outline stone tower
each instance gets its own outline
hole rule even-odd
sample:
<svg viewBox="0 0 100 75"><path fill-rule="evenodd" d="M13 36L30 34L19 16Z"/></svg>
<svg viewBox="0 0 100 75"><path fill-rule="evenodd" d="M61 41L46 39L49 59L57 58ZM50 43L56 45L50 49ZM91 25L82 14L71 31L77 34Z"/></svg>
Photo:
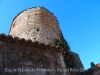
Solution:
<svg viewBox="0 0 100 75"><path fill-rule="evenodd" d="M9 34L10 35L14 37L19 37L20 39L23 38L26 40L30 39L33 41L31 42L39 41L37 42L51 45L56 46L63 48L63 54L62 52L66 66L70 68L71 67L75 68L75 67L79 66L74 61L75 58L76 59L76 56L74 59L73 55L73 53L71 52L69 47L68 44L64 38L62 33L59 27L58 21L57 20L53 13L50 12L50 11L43 7L33 7L35 8L30 8L23 11L16 16L13 21L10 29ZM81 67L77 67L79 68ZM75 66L76 65L78 66Z"/></svg>
<svg viewBox="0 0 100 75"><path fill-rule="evenodd" d="M59 27L58 22L56 19L56 17L52 14L54 13L52 13L48 10L43 7L36 7L22 11L19 15L16 16L12 23L11 28L9 34L10 35L12 35L14 37L25 38L26 40L30 39L34 42L35 41L39 41L37 42L48 44L55 45L55 40L57 40L55 39L60 40L60 38L62 35L62 34Z"/></svg>
<svg viewBox="0 0 100 75"><path fill-rule="evenodd" d="M8 36L4 35L5 34L0 34L0 66L2 67L0 73L2 72L2 75L8 75L8 73L11 75L26 75L24 74L30 75L34 75L32 74L39 75L57 75L74 75L77 73L75 72L59 71L56 69L60 68L60 70L64 70L70 68L77 68L75 69L83 68L83 66L79 58L78 54L70 51L70 48L67 42L64 38L60 29L59 26L58 22L55 16L48 10L43 7L33 7L35 8L30 8L23 11L16 16L13 21L9 32ZM31 71L32 67L33 69L42 68L46 69L51 68L53 72L37 72L36 69L34 74L34 71ZM23 73L21 69L23 68L25 69L29 69L29 71ZM17 69L13 72L9 71L9 69Z"/></svg>

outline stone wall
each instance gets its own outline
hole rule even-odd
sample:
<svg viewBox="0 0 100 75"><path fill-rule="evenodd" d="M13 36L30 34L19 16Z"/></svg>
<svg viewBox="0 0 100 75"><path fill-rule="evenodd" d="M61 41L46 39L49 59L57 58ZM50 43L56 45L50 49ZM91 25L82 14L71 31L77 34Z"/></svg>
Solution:
<svg viewBox="0 0 100 75"><path fill-rule="evenodd" d="M93 72L93 75L100 75L100 68L99 68Z"/></svg>
<svg viewBox="0 0 100 75"><path fill-rule="evenodd" d="M62 55L62 49L59 47L53 46L42 44L41 44L37 42L32 43L32 41L31 40L25 41L25 39L18 39L17 37L13 38L10 36L0 35L0 67L1 65L0 70L0 74L3 75L34 75L32 74L37 75L48 75L46 74L51 75L70 75L69 71L68 73L61 71L61 70L66 68L64 62ZM60 70L57 70L58 69Z"/></svg>
<svg viewBox="0 0 100 75"><path fill-rule="evenodd" d="M99 64L95 65L95 66L88 69L84 71L77 74L78 75L100 75L100 64Z"/></svg>
<svg viewBox="0 0 100 75"><path fill-rule="evenodd" d="M85 70L83 65L80 59L78 54L74 52L71 52L74 58L74 62L76 66L76 68Z"/></svg>

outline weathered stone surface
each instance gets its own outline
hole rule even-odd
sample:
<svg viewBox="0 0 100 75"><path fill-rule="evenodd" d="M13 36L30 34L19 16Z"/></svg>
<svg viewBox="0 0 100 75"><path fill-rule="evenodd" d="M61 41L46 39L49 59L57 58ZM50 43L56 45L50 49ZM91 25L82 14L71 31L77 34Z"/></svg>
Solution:
<svg viewBox="0 0 100 75"><path fill-rule="evenodd" d="M62 49L63 47L63 54L62 52L64 59L65 63L67 67L74 67L75 69L75 65L73 61L73 57L70 51L70 49L67 42L65 40L59 27L58 22L53 14L49 11L43 7L34 7L36 8L31 8L23 11L16 16L13 21L10 29L9 35L12 35L13 37L17 37L16 36L20 38L23 38L27 40L30 39L34 42L34 41L38 41L39 43L43 43L52 45L61 47ZM69 62L69 63L67 62L68 60Z"/></svg>
<svg viewBox="0 0 100 75"><path fill-rule="evenodd" d="M4 75L9 75L7 74L14 75L34 75L32 74L37 75L65 75L68 73L61 71L57 71L57 68L64 69L66 68L64 62L62 55L62 51L64 51L60 48L56 47L48 46L41 44L37 43L37 46L35 45L36 43L34 42L33 41L33 46L27 46L24 44L28 42L26 41L27 42L23 41L25 42L21 44L18 43L22 40L18 40L13 42L7 40L6 41L7 37L3 40L0 40L1 41L4 43L2 44L0 44L0 52L1 52L0 56L2 56L1 59L3 59L0 63L1 64L2 64L1 74ZM12 40L14 40L13 38Z"/></svg>
<svg viewBox="0 0 100 75"><path fill-rule="evenodd" d="M10 74L15 75L52 75L74 75L77 73L73 72L63 71L65 69L73 68L82 67L82 63L80 61L78 64L80 65L77 65L77 59L79 62L80 60L79 57L75 56L70 50L70 48L67 42L64 38L58 24L58 21L57 21L55 16L49 11L43 7L37 7L33 8L27 9L18 14L14 19L11 26L8 37L4 34L0 34L0 53L1 51L0 58L1 62L0 63L1 66L0 67L2 67L0 72L2 75L6 75ZM20 67L22 69L33 69L33 72L14 72L8 73L10 72L4 72L10 69L16 71L20 71ZM42 68L42 71L45 71L45 69L49 69L50 72L39 72ZM35 72L34 73L34 68L37 71ZM3 67L2 65L3 63ZM38 68L38 71L37 70Z"/></svg>
<svg viewBox="0 0 100 75"><path fill-rule="evenodd" d="M27 41L27 39L31 39L33 41L37 41L41 43L50 44L55 45L55 39L56 39L60 40L60 36L62 36L60 29L58 25L58 22L52 13L45 9L46 8L41 7L38 7L34 8L28 9L22 12L17 16L15 18L13 22L12 23L11 29L10 30L9 35L12 35L13 37L17 37L16 36L20 38L25 38Z"/></svg>
<svg viewBox="0 0 100 75"><path fill-rule="evenodd" d="M75 68L85 70L83 65L80 59L78 54L74 52L71 52L74 58L74 62L76 66L75 67Z"/></svg>

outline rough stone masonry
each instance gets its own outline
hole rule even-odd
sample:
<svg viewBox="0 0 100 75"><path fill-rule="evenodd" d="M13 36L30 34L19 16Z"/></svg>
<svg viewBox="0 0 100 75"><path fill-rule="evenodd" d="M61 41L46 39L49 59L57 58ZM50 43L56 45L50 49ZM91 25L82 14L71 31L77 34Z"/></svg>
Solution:
<svg viewBox="0 0 100 75"><path fill-rule="evenodd" d="M55 16L50 11L43 7L33 7L35 8L30 8L23 11L18 14L14 19L11 26L9 33L9 35L7 36L3 34L0 34L0 66L2 67L0 70L1 75L9 75L7 74L14 75L52 75L73 75L77 72L72 73L68 71L63 71L64 69L71 68L75 68L79 69L80 68L84 68L77 54L73 52L71 52L67 42L64 38L59 26L58 22ZM31 72L29 72L30 70L31 68Z"/></svg>

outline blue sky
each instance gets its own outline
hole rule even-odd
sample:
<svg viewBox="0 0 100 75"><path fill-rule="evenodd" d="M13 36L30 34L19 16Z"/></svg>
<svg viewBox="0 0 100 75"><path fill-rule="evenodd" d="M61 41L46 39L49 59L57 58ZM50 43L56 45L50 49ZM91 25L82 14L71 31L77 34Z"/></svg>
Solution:
<svg viewBox="0 0 100 75"><path fill-rule="evenodd" d="M70 48L71 46L71 51L73 51L79 54L81 60L85 68L86 69L90 67L90 62L94 62L96 64L100 63L100 30L100 1L98 0L0 0L0 33L3 33L8 34L13 18L20 12L25 9L36 6L43 6L49 10L54 13L54 14L57 18L59 20L59 24L65 38L69 44Z"/></svg>

